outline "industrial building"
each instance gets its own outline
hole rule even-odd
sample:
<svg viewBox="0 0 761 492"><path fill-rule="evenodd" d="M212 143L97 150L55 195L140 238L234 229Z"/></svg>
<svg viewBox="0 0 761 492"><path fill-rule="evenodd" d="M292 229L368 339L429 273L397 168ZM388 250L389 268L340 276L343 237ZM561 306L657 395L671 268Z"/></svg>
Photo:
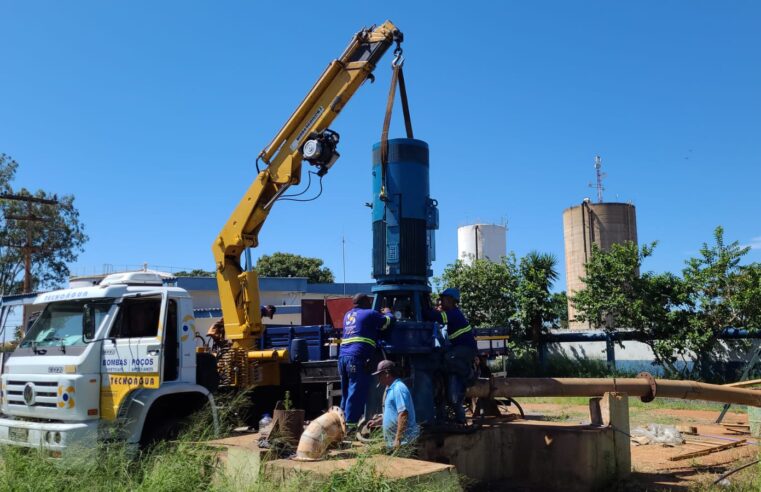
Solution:
<svg viewBox="0 0 761 492"><path fill-rule="evenodd" d="M309 325L326 324L328 313L325 309L325 301L329 299L343 298L348 299L356 293L370 293L374 283L309 283L305 277L259 277L260 301L262 305L273 304L278 309L272 320L263 318L264 325ZM178 277L175 285L188 291L193 300L197 331L205 333L209 326L222 316L216 279L208 277ZM342 320L332 320L340 326Z"/></svg>
<svg viewBox="0 0 761 492"><path fill-rule="evenodd" d="M370 293L374 283L309 283L305 277L259 277L260 303L276 305L277 311L273 319L264 318L263 322L268 325L313 325L334 323L341 327L342 320L331 320L326 301L336 299L349 299L356 293ZM165 282L187 290L193 302L197 331L204 334L214 322L222 316L216 279L212 277L174 277L170 274L159 272L165 278ZM2 311L1 316L4 324L11 330L23 320L28 320L32 314L41 310L45 306L32 304L39 293L2 296ZM105 275L96 275L71 277L68 288L84 287L99 284Z"/></svg>

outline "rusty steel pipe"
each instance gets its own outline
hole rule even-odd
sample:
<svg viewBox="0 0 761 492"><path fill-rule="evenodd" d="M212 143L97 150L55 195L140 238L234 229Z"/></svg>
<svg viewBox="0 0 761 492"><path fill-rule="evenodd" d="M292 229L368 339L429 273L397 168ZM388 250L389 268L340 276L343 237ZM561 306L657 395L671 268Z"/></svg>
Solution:
<svg viewBox="0 0 761 492"><path fill-rule="evenodd" d="M601 396L607 392L618 392L640 397L645 401L649 401L656 397L660 397L730 403L761 407L761 391L688 381L655 379L648 375L636 378L507 378L481 379L474 385L468 389L467 395L471 397L531 397L574 396L590 397Z"/></svg>

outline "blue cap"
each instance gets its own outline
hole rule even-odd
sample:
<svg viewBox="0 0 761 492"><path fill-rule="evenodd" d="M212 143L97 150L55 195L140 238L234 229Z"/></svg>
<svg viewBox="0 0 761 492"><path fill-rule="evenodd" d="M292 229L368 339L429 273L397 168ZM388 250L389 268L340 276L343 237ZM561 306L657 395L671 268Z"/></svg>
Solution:
<svg viewBox="0 0 761 492"><path fill-rule="evenodd" d="M460 300L460 293L458 289L454 288L448 288L441 292L440 296L447 296L452 298L456 301L454 302L459 302Z"/></svg>

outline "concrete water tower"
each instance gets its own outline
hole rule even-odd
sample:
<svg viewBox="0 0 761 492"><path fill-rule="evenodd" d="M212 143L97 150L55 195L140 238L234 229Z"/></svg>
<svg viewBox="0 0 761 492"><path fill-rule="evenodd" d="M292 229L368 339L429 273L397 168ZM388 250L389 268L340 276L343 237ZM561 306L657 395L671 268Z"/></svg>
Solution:
<svg viewBox="0 0 761 492"><path fill-rule="evenodd" d="M506 240L507 228L505 225L489 224L473 224L464 226L458 227L458 259L467 264L471 264L474 259L487 259L493 262L498 262L502 257L506 255Z"/></svg>
<svg viewBox="0 0 761 492"><path fill-rule="evenodd" d="M598 203L593 203L587 198L579 205L568 208L563 213L567 294L569 298L577 291L584 288L584 283L581 279L585 274L585 265L591 256L592 244L596 244L602 251L608 250L612 244L623 243L629 241L637 243L636 211L634 205L627 203L603 202L602 197L602 184L601 161L598 155L595 162L597 174L597 189ZM588 323L574 321L576 312L569 299L568 306L569 328L579 330L591 328Z"/></svg>

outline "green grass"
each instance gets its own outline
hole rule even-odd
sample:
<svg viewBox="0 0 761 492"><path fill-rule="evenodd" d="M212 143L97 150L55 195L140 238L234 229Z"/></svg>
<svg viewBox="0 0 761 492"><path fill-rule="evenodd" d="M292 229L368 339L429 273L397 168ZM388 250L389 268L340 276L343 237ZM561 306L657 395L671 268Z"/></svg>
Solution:
<svg viewBox="0 0 761 492"><path fill-rule="evenodd" d="M712 477L690 488L693 492L713 492L719 490L731 492L736 492L757 491L761 490L761 464L757 464L729 476L722 485L714 485L713 483L719 476ZM739 462L729 467L733 468L741 466L744 462Z"/></svg>
<svg viewBox="0 0 761 492"><path fill-rule="evenodd" d="M431 483L418 483L393 481L385 477L365 459L359 459L353 467L325 478L298 473L284 481L262 474L253 483L226 472L211 449L183 437L179 442L162 444L136 459L130 458L124 447L115 445L98 448L95 453L85 453L61 459L53 459L41 452L14 448L0 449L0 490L12 492L31 492L106 491L110 492L133 491L208 491L231 492L236 491L268 492L274 490L301 492L356 491L434 491L441 492L460 490L457 476Z"/></svg>
<svg viewBox="0 0 761 492"><path fill-rule="evenodd" d="M211 421L209 413L199 413L177 441L160 443L153 448L134 456L124 444L101 444L96 448L70 453L57 460L40 451L11 447L0 447L0 490L12 492L77 492L81 491L106 492L138 491L175 492L195 491L234 492L240 491L263 492L278 490L300 492L357 491L427 491L446 492L460 489L459 478L455 475L435 483L395 482L383 477L368 461L368 457L383 450L382 446L370 446L351 469L322 478L313 475L297 474L284 481L260 473L255 480L231 472L225 468L215 449L202 442L210 438ZM235 428L239 402L245 399L225 403L221 416L228 429Z"/></svg>
<svg viewBox="0 0 761 492"><path fill-rule="evenodd" d="M723 407L723 403L717 403L700 401L665 398L657 398L651 402L647 403L642 402L638 397L629 397L629 404L630 410L647 410L666 409L703 410L720 412ZM520 397L515 399L521 404L543 403L567 406L573 406L577 405L588 406L589 397ZM733 412L746 413L746 407L743 405L733 405L729 410Z"/></svg>
<svg viewBox="0 0 761 492"><path fill-rule="evenodd" d="M201 451L195 446L182 442L161 445L135 459L129 456L126 447L122 445L103 446L71 455L61 459L54 459L39 451L7 447L0 449L0 490L13 491L79 491L83 490L100 491L154 491L208 490L212 471L213 456L207 451Z"/></svg>

